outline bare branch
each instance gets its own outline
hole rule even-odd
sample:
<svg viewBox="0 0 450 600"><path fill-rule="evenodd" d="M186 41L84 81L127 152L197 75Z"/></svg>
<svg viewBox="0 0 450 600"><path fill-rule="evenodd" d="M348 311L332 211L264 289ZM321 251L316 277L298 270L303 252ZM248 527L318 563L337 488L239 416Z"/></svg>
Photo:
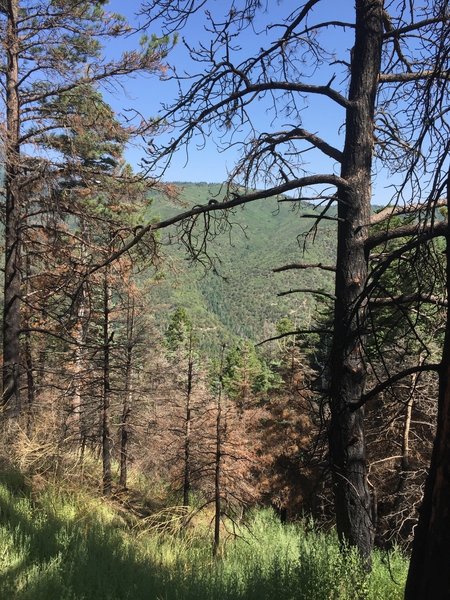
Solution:
<svg viewBox="0 0 450 600"><path fill-rule="evenodd" d="M397 382L406 377L412 374L433 371L438 372L440 368L440 364L436 363L431 363L429 364L415 365L415 366L408 368L390 377L386 380L380 383L371 390L363 395L358 403L356 403L351 406L351 410L355 411L362 407L367 401L376 396Z"/></svg>
<svg viewBox="0 0 450 600"><path fill-rule="evenodd" d="M439 79L449 81L450 79L450 71L428 70L426 71L395 73L384 73L380 74L379 79L380 83L402 83L414 81L418 81L432 79L434 80Z"/></svg>
<svg viewBox="0 0 450 600"><path fill-rule="evenodd" d="M323 153L339 162L342 162L343 155L341 151L329 144L324 140L318 136L301 128L297 128L292 131L292 134L298 135L300 139L304 139L308 141L315 147L323 152Z"/></svg>
<svg viewBox="0 0 450 600"><path fill-rule="evenodd" d="M274 274L275 273L290 270L295 270L299 269L300 270L312 268L318 268L325 271L336 272L336 267L328 265L323 265L322 263L312 264L292 263L284 266L273 269Z"/></svg>
<svg viewBox="0 0 450 600"><path fill-rule="evenodd" d="M318 175L306 176L268 189L251 192L241 196L236 193L232 194L233 198L220 203L211 203L204 205L195 206L191 209L164 220L154 223L150 223L140 229L130 241L121 248L112 254L103 262L93 266L90 270L88 275L91 275L111 263L134 247L145 235L157 230L165 228L188 220L199 215L206 214L220 210L224 210L249 203L258 200L268 198L282 194L295 189L321 184L331 184L337 187L348 188L348 184L346 180L338 176L331 174Z"/></svg>
<svg viewBox="0 0 450 600"><path fill-rule="evenodd" d="M420 212L430 210L430 203L425 204L414 204L403 206L398 205L394 206L388 206L379 212L371 216L370 225L375 225L387 220L393 216L408 214L416 214ZM443 198L432 203L432 208L442 207L447 205L447 200Z"/></svg>
<svg viewBox="0 0 450 600"><path fill-rule="evenodd" d="M443 221L438 223L431 223L425 226L420 223L416 223L400 227L390 230L378 232L370 236L366 241L365 246L367 250L370 250L381 244L385 243L391 240L405 237L418 236L421 242L437 237L445 235L448 227L448 221Z"/></svg>
<svg viewBox="0 0 450 600"><path fill-rule="evenodd" d="M269 342L277 340L296 335L324 334L332 335L332 330L324 329L318 329L316 330L296 330L287 332L274 337L268 338L256 344L256 346L259 346Z"/></svg>
<svg viewBox="0 0 450 600"><path fill-rule="evenodd" d="M334 301L336 297L332 294L321 290L317 290L306 288L302 288L300 289L293 289L286 291L278 293L277 296L283 296L295 293L309 293L326 297Z"/></svg>
<svg viewBox="0 0 450 600"><path fill-rule="evenodd" d="M412 294L403 294L398 296L392 297L371 298L369 301L371 305L380 306L386 306L394 304L408 304L414 302L419 302L427 304L431 304L444 307L449 306L447 301L432 295L426 295L418 293L414 293Z"/></svg>
<svg viewBox="0 0 450 600"><path fill-rule="evenodd" d="M441 15L437 17L431 18L420 21L395 29L391 29L385 32L384 38L387 39L394 37L398 37L403 34L408 33L412 31L416 31L424 27L442 22L443 18Z"/></svg>

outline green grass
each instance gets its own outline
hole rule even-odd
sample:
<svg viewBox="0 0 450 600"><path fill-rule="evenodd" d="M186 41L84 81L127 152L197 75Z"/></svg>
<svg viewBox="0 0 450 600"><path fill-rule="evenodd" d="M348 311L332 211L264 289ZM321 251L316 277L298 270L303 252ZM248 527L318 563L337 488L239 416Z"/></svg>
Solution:
<svg viewBox="0 0 450 600"><path fill-rule="evenodd" d="M310 525L282 525L270 511L255 511L249 515L247 527L242 527L238 538L229 540L223 547L220 558L214 561L211 556L211 540L207 517L200 518L182 534L166 533L158 534L146 525L130 527L117 510L84 492L71 493L49 487L35 494L21 477L13 473L2 478L0 484L0 598L19 600L197 600L204 599L231 600L345 599L366 600L392 600L402 598L403 584L406 572L406 562L397 551L388 556L375 553L373 572L367 577L354 553L341 554L334 536L316 532Z"/></svg>

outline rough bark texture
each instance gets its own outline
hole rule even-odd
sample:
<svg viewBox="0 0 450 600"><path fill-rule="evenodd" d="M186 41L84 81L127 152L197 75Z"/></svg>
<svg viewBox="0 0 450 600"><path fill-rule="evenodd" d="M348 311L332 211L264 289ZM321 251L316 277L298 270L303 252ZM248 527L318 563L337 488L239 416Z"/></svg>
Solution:
<svg viewBox="0 0 450 600"><path fill-rule="evenodd" d="M334 334L332 353L330 393L331 422L329 432L330 454L333 477L337 529L341 541L358 548L363 558L369 560L374 541L373 510L367 475L364 429L364 409L352 410L352 405L359 401L364 391L366 371L362 350L365 308L357 303L367 281L367 259L363 245L367 238L371 198L371 172L373 149L373 118L377 84L380 67L383 28L382 23L383 0L357 0L356 5L356 37L353 52L349 98L351 104L346 113L346 134L341 175L348 183L348 187L338 189L339 204L338 243L336 271Z"/></svg>
<svg viewBox="0 0 450 600"><path fill-rule="evenodd" d="M449 567L450 547L450 308L447 308L447 321L442 358L439 374L439 389L437 427L429 473L426 482L424 496L414 537L412 553L405 593L405 600L447 600L450 596L450 571ZM446 249L447 270L446 275L447 297L450 293L450 232L447 230ZM450 202L450 174L447 184L447 197Z"/></svg>
<svg viewBox="0 0 450 600"><path fill-rule="evenodd" d="M17 19L18 15L18 0L12 0L6 3L7 20L7 37L6 44L7 66L6 80L7 132L7 139L5 151L5 194L6 198L5 247L4 305L3 316L3 387L2 404L4 408L18 412L20 408L18 380L19 376L20 354L19 350L20 304L21 279L20 270L20 189L18 179L20 156L19 138L18 49Z"/></svg>

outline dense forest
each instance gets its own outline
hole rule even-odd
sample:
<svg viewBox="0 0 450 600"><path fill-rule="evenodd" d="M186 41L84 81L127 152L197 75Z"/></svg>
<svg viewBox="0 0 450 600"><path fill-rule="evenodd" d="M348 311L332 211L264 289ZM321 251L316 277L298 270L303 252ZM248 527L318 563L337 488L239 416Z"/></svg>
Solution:
<svg viewBox="0 0 450 600"><path fill-rule="evenodd" d="M216 353L221 342L230 344L240 338L248 339L255 343L276 334L277 323L286 316L300 327L307 327L314 319L318 297L308 293L301 301L292 295L278 296L299 285L316 291L332 291L332 278L328 272L274 273L275 269L289 262L293 263L302 258L312 263L335 261L335 251L333 247L334 227L332 222L328 223L314 243L307 244L310 227L319 213L314 207L306 203L289 207L284 197L267 202L258 202L236 210L229 218L229 228L209 242L208 260L201 263L194 261L187 262L185 247L170 242L163 234L160 240L161 265L158 274L158 283L149 291L159 322L165 323L168 309L179 306L185 308L196 326L204 329L198 343L208 352L208 344L214 344ZM220 186L216 184L198 183L177 183L181 202L188 207L207 203L209 199L220 195ZM167 217L176 212L177 206L169 203L163 204L156 195L148 216ZM303 251L304 242L308 247Z"/></svg>
<svg viewBox="0 0 450 600"><path fill-rule="evenodd" d="M280 1L275 8L258 0L237 0L227 7L213 0L148 0L114 13L116 2L73 0L10 0L0 3L2 45L0 130L2 250L2 393L0 407L0 596L18 600L161 599L370 599L443 600L450 597L450 473L450 359L448 203L450 192L448 105L450 17L448 1L359 0L341 12L329 0ZM182 154L186 170L202 150L207 174L213 148L228 166L222 183L172 181L171 168ZM131 100L136 80L143 98L167 88L153 115L144 113L140 99ZM140 162L126 160L131 148L139 149Z"/></svg>

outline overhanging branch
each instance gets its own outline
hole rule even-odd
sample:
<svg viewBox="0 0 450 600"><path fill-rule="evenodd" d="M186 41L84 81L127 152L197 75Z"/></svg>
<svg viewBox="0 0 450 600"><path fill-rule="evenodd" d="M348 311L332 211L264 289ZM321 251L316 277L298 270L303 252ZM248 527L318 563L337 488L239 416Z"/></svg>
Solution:
<svg viewBox="0 0 450 600"><path fill-rule="evenodd" d="M273 197L300 188L323 184L327 184L334 185L338 188L348 188L349 184L345 179L333 174L324 174L307 176L264 190L256 191L241 195L234 193L232 195L232 199L221 202L195 206L191 209L164 220L154 223L150 223L140 229L131 240L118 250L110 255L105 261L92 266L86 276L86 278L111 263L130 250L141 241L144 236L158 230L187 221L200 215L228 209L262 199Z"/></svg>

